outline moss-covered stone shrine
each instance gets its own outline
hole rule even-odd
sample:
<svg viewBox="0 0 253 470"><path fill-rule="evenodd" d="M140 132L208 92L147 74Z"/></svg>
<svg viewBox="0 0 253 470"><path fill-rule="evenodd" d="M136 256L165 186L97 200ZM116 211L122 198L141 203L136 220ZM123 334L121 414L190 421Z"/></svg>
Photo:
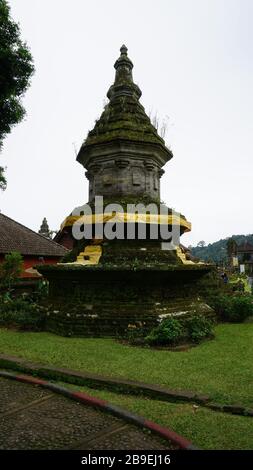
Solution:
<svg viewBox="0 0 253 470"><path fill-rule="evenodd" d="M210 266L195 262L188 251L180 244L174 244L172 249L164 249L163 229L169 232L176 228L180 236L192 227L185 217L160 204L160 180L164 172L163 167L173 156L151 122L140 102L141 91L133 81L132 73L133 65L127 54L127 47L121 46L120 55L114 66L116 70L115 81L107 93L108 101L100 118L88 135L77 156L77 160L87 170L86 175L89 181L89 200L90 214L74 212L65 219L55 240L72 248L60 264L37 268L50 282L50 305L47 325L50 330L64 334L85 336L94 335L123 335L129 328L140 327L147 330L168 315L189 315L197 311L208 315L211 309L203 302L204 291L213 284ZM123 237L111 239L103 230L103 236L96 237L96 227L98 223L112 232L116 223ZM73 227L81 228L88 225L91 229L92 237L75 239ZM134 208L138 203L159 205L157 214L143 208L138 212ZM99 213L95 212L95 204L97 196L103 196L103 205ZM145 228L145 237L139 238L138 227ZM129 226L135 232L134 237L127 237ZM158 229L156 238L152 235L154 227ZM107 204L119 204L116 208ZM129 203L133 209L129 211Z"/></svg>

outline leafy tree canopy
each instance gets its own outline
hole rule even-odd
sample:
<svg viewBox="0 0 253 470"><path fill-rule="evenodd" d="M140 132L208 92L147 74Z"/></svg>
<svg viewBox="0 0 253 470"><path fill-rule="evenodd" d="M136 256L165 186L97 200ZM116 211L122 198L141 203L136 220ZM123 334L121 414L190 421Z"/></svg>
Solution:
<svg viewBox="0 0 253 470"><path fill-rule="evenodd" d="M13 126L21 121L25 114L25 110L21 103L21 99L30 84L30 79L34 70L32 56L25 42L21 41L19 25L10 18L10 10L9 6L5 0L0 0L0 149L4 138L10 132ZM3 167L0 167L0 188L5 190L6 182L3 174L4 172Z"/></svg>
<svg viewBox="0 0 253 470"><path fill-rule="evenodd" d="M5 190L6 189L6 185L7 183L6 179L4 175L4 168L0 166L0 188L1 190Z"/></svg>
<svg viewBox="0 0 253 470"><path fill-rule="evenodd" d="M23 259L20 253L18 252L11 252L13 253L6 254L3 262L0 267L0 284L4 287L10 288L13 282L18 278L22 271L23 267Z"/></svg>
<svg viewBox="0 0 253 470"><path fill-rule="evenodd" d="M247 242L253 245L253 233L248 235L234 235L230 238L222 239L213 243L203 246L198 245L195 247L191 247L191 251L193 255L200 259L204 261L211 261L217 263L226 263L228 260L228 249L231 245L231 244L235 242L239 245Z"/></svg>
<svg viewBox="0 0 253 470"><path fill-rule="evenodd" d="M204 247L206 244L204 240L202 240L196 245L199 247Z"/></svg>

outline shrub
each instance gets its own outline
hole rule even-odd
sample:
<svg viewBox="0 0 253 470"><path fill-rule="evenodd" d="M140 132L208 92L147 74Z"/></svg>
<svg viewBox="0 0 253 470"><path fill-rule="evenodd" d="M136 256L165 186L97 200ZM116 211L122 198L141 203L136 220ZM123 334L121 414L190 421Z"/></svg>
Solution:
<svg viewBox="0 0 253 470"><path fill-rule="evenodd" d="M145 345L145 338L148 332L147 328L134 324L129 324L126 332L123 337L123 339L125 339L130 343L133 345Z"/></svg>
<svg viewBox="0 0 253 470"><path fill-rule="evenodd" d="M13 326L19 328L23 330L42 330L44 325L45 316L42 309L35 303L31 303L26 301L21 298L13 299L4 296L0 298L0 326Z"/></svg>
<svg viewBox="0 0 253 470"><path fill-rule="evenodd" d="M177 319L172 317L163 320L160 325L153 329L145 339L149 345L174 345L189 341L191 342L198 343L206 338L214 336L213 329L213 321L200 314L195 314L194 316Z"/></svg>
<svg viewBox="0 0 253 470"><path fill-rule="evenodd" d="M31 294L30 295L31 300L35 302L38 302L43 300L47 298L48 297L49 287L49 283L48 281L43 279L39 281L36 287L36 290Z"/></svg>
<svg viewBox="0 0 253 470"><path fill-rule="evenodd" d="M210 301L210 304L219 316L221 320L231 322L242 322L248 317L253 315L253 299L252 295L248 294L238 294L231 295L220 295Z"/></svg>
<svg viewBox="0 0 253 470"><path fill-rule="evenodd" d="M232 300L230 308L227 313L227 320L233 322L242 322L248 317L253 315L253 298L249 295L236 295L232 297Z"/></svg>
<svg viewBox="0 0 253 470"><path fill-rule="evenodd" d="M177 344L181 342L185 336L185 331L183 326L181 322L175 318L171 317L162 321L159 326L155 327L146 338L146 342L151 345L162 345Z"/></svg>
<svg viewBox="0 0 253 470"><path fill-rule="evenodd" d="M189 318L189 319L185 320L185 326L187 330L188 336L192 342L198 343L204 339L208 337L210 337L214 336L213 329L213 323L214 322L202 315L193 315L195 316Z"/></svg>

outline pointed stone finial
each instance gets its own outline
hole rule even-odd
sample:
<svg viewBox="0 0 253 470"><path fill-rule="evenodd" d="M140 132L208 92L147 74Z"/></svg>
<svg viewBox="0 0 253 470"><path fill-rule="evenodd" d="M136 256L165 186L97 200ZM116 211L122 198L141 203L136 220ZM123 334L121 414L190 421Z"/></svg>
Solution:
<svg viewBox="0 0 253 470"><path fill-rule="evenodd" d="M132 61L128 58L127 51L128 51L127 47L123 44L120 49L121 56L115 61L114 67L116 71L114 84L110 88L107 94L109 101L113 99L120 96L131 96L138 100L141 96L141 92L138 86L133 82L133 78L132 73L133 65Z"/></svg>
<svg viewBox="0 0 253 470"><path fill-rule="evenodd" d="M123 44L120 49L121 55L127 55L127 51L128 51L127 47Z"/></svg>
<svg viewBox="0 0 253 470"><path fill-rule="evenodd" d="M123 44L120 49L121 56L120 54L120 56L117 60L114 65L114 66L117 71L120 67L125 66L131 71L133 67L133 63L132 62L129 58L127 54L128 48Z"/></svg>

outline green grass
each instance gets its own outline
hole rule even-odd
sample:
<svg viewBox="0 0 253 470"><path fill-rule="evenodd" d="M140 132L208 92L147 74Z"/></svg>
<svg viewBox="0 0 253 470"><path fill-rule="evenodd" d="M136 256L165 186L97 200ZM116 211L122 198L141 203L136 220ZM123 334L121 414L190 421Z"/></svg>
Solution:
<svg viewBox="0 0 253 470"><path fill-rule="evenodd" d="M106 375L131 379L167 386L174 389L183 390L189 390L208 394L213 400L225 403L235 403L253 407L253 324L223 324L216 327L216 338L184 352L175 352L163 350L154 350L127 346L110 339L100 339L66 338L46 333L22 333L0 328L0 353L8 354L47 364Z"/></svg>
<svg viewBox="0 0 253 470"><path fill-rule="evenodd" d="M68 388L80 390L93 396L97 396L147 418L172 429L185 437L198 447L204 449L239 449L244 450L253 448L252 418L246 417L235 416L224 413L219 413L200 407L196 407L191 404L180 404L160 402L155 400L151 400L147 398L116 394L111 392L99 390L99 391L83 387L60 383Z"/></svg>

